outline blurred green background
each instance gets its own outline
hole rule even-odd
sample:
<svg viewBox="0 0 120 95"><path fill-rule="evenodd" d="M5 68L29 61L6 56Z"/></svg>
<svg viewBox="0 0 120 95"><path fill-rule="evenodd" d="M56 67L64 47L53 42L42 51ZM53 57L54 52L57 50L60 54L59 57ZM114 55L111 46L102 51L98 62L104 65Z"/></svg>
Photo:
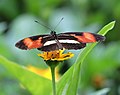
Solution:
<svg viewBox="0 0 120 95"><path fill-rule="evenodd" d="M101 91L107 93L104 95L120 95L120 35L120 1L118 0L0 0L0 54L4 56L10 60L14 61L21 65L31 65L35 66L39 68L45 68L47 67L43 60L35 55L41 52L37 50L23 51L18 49L14 46L17 41L25 37L40 34L49 33L51 31L33 21L37 20L53 29L63 16L64 19L57 28L56 31L58 33L68 31L82 31L80 32L86 31L96 33L105 25L110 22L114 20L117 22L113 30L109 32L106 36L106 41L101 43L95 47L89 55L84 62L82 66L82 75L80 85L79 83L78 95L95 95ZM0 64L0 95L31 95L29 91L28 91ZM62 64L60 70L60 74L63 74L74 62L79 53L79 50L76 51L72 50L75 54L74 58L71 59Z"/></svg>

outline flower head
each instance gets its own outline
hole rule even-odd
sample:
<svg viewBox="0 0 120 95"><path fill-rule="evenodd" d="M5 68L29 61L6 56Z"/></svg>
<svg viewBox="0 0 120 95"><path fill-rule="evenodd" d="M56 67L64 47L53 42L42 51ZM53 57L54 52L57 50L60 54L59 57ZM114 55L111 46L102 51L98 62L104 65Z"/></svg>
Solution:
<svg viewBox="0 0 120 95"><path fill-rule="evenodd" d="M74 54L70 52L66 53L63 54L63 53L65 49L61 50L57 50L48 52L43 52L42 54L38 54L38 56L42 57L45 61L51 60L52 61L63 61L68 59L74 56Z"/></svg>
<svg viewBox="0 0 120 95"><path fill-rule="evenodd" d="M50 68L51 70L52 80L53 94L54 95L56 95L56 90L55 77L55 69L57 65L61 62L70 58L74 56L74 54L70 52L66 53L63 54L63 53L65 49L61 50L61 49L57 50L56 50L48 52L43 52L42 54L38 54L38 56L42 57L46 63Z"/></svg>

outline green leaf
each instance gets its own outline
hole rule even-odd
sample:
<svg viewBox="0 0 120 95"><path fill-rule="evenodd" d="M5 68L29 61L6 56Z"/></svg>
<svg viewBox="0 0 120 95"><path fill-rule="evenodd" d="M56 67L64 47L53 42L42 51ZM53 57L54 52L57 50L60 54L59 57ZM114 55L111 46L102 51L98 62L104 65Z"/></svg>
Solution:
<svg viewBox="0 0 120 95"><path fill-rule="evenodd" d="M76 95L77 93L78 84L80 77L80 72L81 64L84 60L85 58L88 54L93 48L96 44L97 46L97 43L94 43L90 44L81 52L76 61L74 65L64 74L60 80L57 85L57 95ZM115 21L112 21L112 22L103 27L98 33L99 34L104 35L110 30L114 27L115 23Z"/></svg>
<svg viewBox="0 0 120 95"><path fill-rule="evenodd" d="M0 54L0 64L4 66L6 69L7 67L7 70L15 76L26 88L27 89L33 94L31 95L50 95L51 92L52 94L52 86L51 81L34 73L30 71L24 67L17 64L8 60L2 56Z"/></svg>

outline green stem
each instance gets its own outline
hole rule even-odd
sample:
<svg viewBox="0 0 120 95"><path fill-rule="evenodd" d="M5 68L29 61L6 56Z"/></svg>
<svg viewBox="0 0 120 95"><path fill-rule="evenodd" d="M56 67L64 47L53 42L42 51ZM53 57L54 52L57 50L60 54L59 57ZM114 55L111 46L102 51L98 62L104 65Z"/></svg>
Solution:
<svg viewBox="0 0 120 95"><path fill-rule="evenodd" d="M51 70L52 78L52 83L53 91L53 95L56 95L56 90L55 77L55 67L53 66L51 66Z"/></svg>
<svg viewBox="0 0 120 95"><path fill-rule="evenodd" d="M46 64L50 67L51 71L52 79L52 85L53 91L53 95L56 95L56 90L55 77L55 67L60 63L62 62L60 61L52 61L48 60L47 62L46 60Z"/></svg>

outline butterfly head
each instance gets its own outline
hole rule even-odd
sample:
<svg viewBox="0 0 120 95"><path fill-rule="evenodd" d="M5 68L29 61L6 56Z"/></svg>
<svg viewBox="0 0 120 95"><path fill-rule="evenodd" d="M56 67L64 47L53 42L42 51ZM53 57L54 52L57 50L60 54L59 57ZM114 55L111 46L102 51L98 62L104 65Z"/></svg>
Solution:
<svg viewBox="0 0 120 95"><path fill-rule="evenodd" d="M51 34L52 35L56 35L56 32L55 31L51 31L50 35Z"/></svg>

